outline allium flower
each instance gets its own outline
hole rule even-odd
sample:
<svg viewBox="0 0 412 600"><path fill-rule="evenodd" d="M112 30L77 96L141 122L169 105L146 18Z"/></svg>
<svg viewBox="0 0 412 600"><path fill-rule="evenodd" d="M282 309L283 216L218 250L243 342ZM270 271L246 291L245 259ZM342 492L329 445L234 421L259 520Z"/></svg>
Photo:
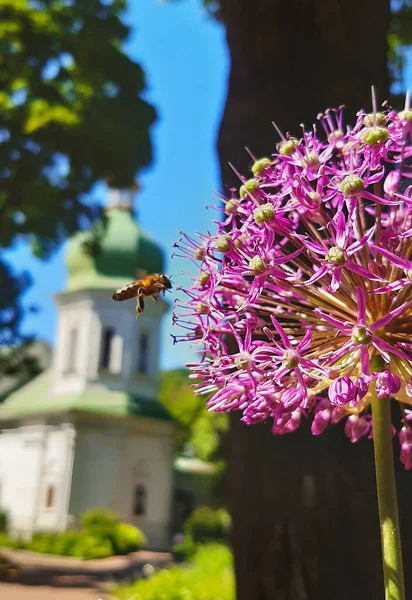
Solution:
<svg viewBox="0 0 412 600"><path fill-rule="evenodd" d="M284 137L271 157L254 161L251 178L241 178L239 193L233 190L223 204L224 219L216 222L216 233L199 236L198 242L184 235L175 247L198 265L198 274L173 318L187 330L178 340L193 340L200 355L199 363L190 365L198 394L212 394L208 402L211 411L239 410L248 425L272 418L274 434L296 431L303 419L312 419L312 434L319 435L331 424L346 418L345 432L353 442L364 435L373 436L370 408L373 388L382 402L391 397L400 402L399 423L403 462L408 469L412 466L412 434L404 406L412 403L412 188L407 181L412 178L412 115L408 97L405 110L399 113L391 109L369 114L360 111L353 129L343 129L343 110L330 110L319 117L322 127L302 132L301 138Z"/></svg>

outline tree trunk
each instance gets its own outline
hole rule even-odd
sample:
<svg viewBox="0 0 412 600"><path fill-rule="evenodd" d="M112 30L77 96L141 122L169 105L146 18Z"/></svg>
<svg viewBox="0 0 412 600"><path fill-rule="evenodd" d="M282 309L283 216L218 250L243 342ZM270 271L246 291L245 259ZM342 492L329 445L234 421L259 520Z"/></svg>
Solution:
<svg viewBox="0 0 412 600"><path fill-rule="evenodd" d="M377 503L375 489L372 441L364 439L352 446L339 426L332 426L319 438L312 437L308 427L302 426L297 433L281 437L272 436L269 424L245 426L236 413L231 416L231 427L227 442L228 475L227 479L228 505L234 521L233 538L238 600L375 600L383 597L383 588ZM221 125L218 144L222 178L225 186L239 185L228 165L229 161L248 178L251 160L244 149L247 145L257 158L270 155L279 139L270 122L299 137L301 123L311 126L319 111L345 104L348 123L358 109L371 107L370 85L375 85L380 102L388 96L388 77L386 63L386 41L390 19L389 0L220 0L221 18L226 26L231 65L227 103ZM399 470L400 495L406 564L411 553L405 543L412 524L407 512L407 490L411 476Z"/></svg>

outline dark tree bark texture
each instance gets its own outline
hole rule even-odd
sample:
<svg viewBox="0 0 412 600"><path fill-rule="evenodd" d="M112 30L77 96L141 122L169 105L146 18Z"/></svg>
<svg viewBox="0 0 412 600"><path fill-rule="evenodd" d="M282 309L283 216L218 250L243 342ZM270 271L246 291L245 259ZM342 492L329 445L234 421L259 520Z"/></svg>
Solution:
<svg viewBox="0 0 412 600"><path fill-rule="evenodd" d="M362 440L353 446L345 436L341 426L332 426L319 438L312 437L308 428L303 425L297 433L282 437L272 436L269 423L247 427L236 413L231 416L231 427L227 442L228 474L227 478L228 504L234 520L233 535L238 600L377 600L383 597L379 528L375 489L372 440ZM219 134L218 148L224 186L239 185L228 165L229 161L248 178L251 160L244 149L247 145L257 157L270 155L279 139L270 122L275 121L282 130L300 137L300 122L310 127L318 113L329 107L346 106L348 123L358 109L371 107L370 86L375 84L380 102L388 97L387 48L386 40L390 21L389 0L220 0L221 17L226 27L231 63L227 102ZM405 566L411 557L412 521L407 511L412 485L412 475L398 468L398 477Z"/></svg>

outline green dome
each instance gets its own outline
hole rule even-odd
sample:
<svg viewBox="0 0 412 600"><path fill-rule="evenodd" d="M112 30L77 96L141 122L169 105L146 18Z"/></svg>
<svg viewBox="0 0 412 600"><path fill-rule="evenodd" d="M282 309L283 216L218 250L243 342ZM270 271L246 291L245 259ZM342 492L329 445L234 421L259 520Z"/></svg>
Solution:
<svg viewBox="0 0 412 600"><path fill-rule="evenodd" d="M131 209L117 207L106 211L104 220L90 231L80 232L74 235L68 243L66 262L69 274L67 290L71 291L88 288L113 289L122 286L136 278L136 270L140 269L152 273L163 273L164 260L162 251L158 244L145 233L134 219Z"/></svg>

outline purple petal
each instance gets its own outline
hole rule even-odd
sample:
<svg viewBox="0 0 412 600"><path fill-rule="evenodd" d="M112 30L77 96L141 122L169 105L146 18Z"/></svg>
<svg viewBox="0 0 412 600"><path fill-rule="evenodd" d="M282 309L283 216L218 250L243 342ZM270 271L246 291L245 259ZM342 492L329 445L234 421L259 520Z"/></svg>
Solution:
<svg viewBox="0 0 412 600"><path fill-rule="evenodd" d="M335 327L341 330L345 330L348 331L348 329L347 325L343 322L330 316L325 313L323 313L320 309L316 308L314 311L315 312L322 318L334 327Z"/></svg>
<svg viewBox="0 0 412 600"><path fill-rule="evenodd" d="M288 337L283 329L276 319L276 318L271 315L271 320L284 345L285 348L289 349L293 349Z"/></svg>
<svg viewBox="0 0 412 600"><path fill-rule="evenodd" d="M347 235L346 234L346 222L345 217L343 212L339 212L336 221L336 244L340 249L344 248Z"/></svg>
<svg viewBox="0 0 412 600"><path fill-rule="evenodd" d="M400 257L393 253L385 249L375 245L370 246L384 256L390 262L399 267L403 269L408 269L411 267L411 263L408 259Z"/></svg>
<svg viewBox="0 0 412 600"><path fill-rule="evenodd" d="M400 350L385 342L381 339L375 336L374 336L372 344L380 351L387 354L394 354L408 361L411 361L411 356L406 354Z"/></svg>
<svg viewBox="0 0 412 600"><path fill-rule="evenodd" d="M357 302L358 306L358 325L362 326L366 326L366 303L365 294L363 290L358 286L356 289Z"/></svg>
<svg viewBox="0 0 412 600"><path fill-rule="evenodd" d="M374 234L377 226L373 226L367 234L365 235L359 240L350 245L347 249L347 253L349 256L351 255L363 247L366 243L370 241Z"/></svg>
<svg viewBox="0 0 412 600"><path fill-rule="evenodd" d="M409 302L405 302L399 307L389 312L388 314L374 322L373 324L369 326L369 331L373 332L385 326L395 317L402 313L406 306L408 306Z"/></svg>

